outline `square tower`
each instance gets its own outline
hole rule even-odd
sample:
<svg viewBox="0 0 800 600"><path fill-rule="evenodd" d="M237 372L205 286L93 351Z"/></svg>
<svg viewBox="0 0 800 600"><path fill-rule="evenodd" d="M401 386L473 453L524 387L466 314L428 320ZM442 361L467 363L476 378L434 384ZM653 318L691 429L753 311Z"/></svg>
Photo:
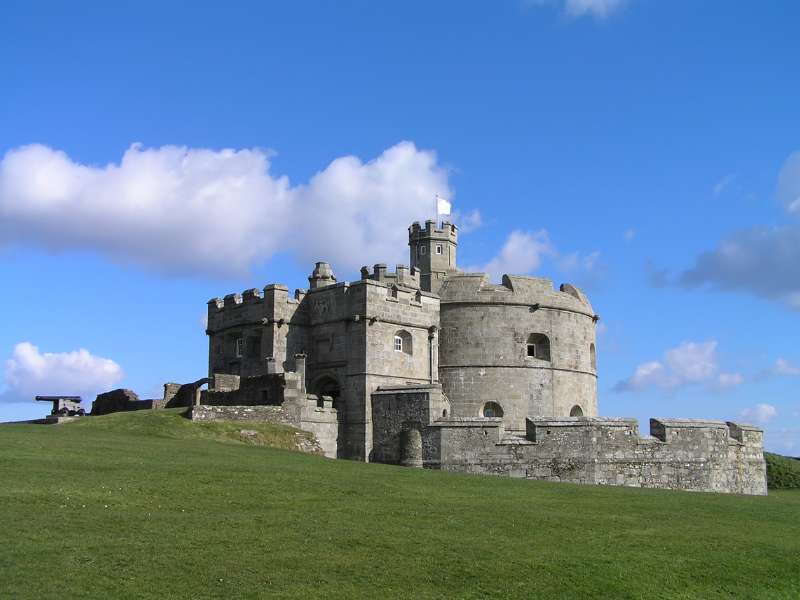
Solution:
<svg viewBox="0 0 800 600"><path fill-rule="evenodd" d="M416 269L420 274L420 286L422 290L438 294L445 277L450 273L456 272L457 227L449 222L443 222L440 228L436 228L436 223L432 220L426 220L424 229L416 221L409 228L410 265L412 269Z"/></svg>

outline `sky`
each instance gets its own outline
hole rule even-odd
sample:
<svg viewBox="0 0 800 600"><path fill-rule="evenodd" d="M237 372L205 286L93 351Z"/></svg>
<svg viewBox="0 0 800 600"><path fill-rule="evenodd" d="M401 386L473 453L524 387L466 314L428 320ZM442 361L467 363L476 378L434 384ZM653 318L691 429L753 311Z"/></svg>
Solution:
<svg viewBox="0 0 800 600"><path fill-rule="evenodd" d="M34 394L80 394L86 399L113 387L128 387L143 397L160 397L164 381L191 382L207 374L206 301L273 282L304 288L315 261L329 260L339 280L358 280L360 265L408 263L407 226L432 215L435 194L451 199L460 231L460 266L488 271L496 282L503 273L531 274L583 287L598 314L599 414L636 417L645 435L650 417L710 418L753 423L764 427L766 449L800 456L800 37L800 4L793 1L606 0L193 2L51 2L6 0L0 11L0 278L4 308L0 322L0 421L40 417L48 408L33 401Z"/></svg>

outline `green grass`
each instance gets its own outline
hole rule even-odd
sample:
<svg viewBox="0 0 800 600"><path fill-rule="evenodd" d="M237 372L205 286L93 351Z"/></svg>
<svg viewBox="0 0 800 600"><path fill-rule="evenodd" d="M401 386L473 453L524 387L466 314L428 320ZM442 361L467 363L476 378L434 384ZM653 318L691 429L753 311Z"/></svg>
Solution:
<svg viewBox="0 0 800 600"><path fill-rule="evenodd" d="M770 453L765 453L765 457L767 464L767 473L768 487L771 489L796 489L800 488L800 460Z"/></svg>
<svg viewBox="0 0 800 600"><path fill-rule="evenodd" d="M0 427L0 598L236 598L800 598L800 492L774 491L767 498L571 485L452 474L331 460L280 449L247 446L237 430L256 426L225 424L192 424L170 411L110 415L58 426L13 425ZM292 429L261 426L262 442L292 446Z"/></svg>

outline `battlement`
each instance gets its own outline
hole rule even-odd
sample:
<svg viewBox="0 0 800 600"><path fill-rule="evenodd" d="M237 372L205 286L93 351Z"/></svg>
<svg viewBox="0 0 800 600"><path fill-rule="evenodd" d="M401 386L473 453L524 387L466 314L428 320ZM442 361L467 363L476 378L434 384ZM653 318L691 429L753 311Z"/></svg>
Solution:
<svg viewBox="0 0 800 600"><path fill-rule="evenodd" d="M456 225L444 220L438 228L436 222L428 219L422 227L419 222L413 222L409 229L409 240L414 241L433 238L446 240L456 244L457 241L457 233L458 229Z"/></svg>
<svg viewBox="0 0 800 600"><path fill-rule="evenodd" d="M387 284L395 284L415 289L419 289L420 285L420 272L415 268L400 264L396 265L396 272L388 272L385 264L379 263L374 265L372 273L370 273L368 267L364 266L361 269L361 281L370 280Z"/></svg>
<svg viewBox="0 0 800 600"><path fill-rule="evenodd" d="M449 275L439 291L443 304L467 303L518 304L567 310L595 316L591 305L583 292L571 284L562 284L557 292L551 279L538 277L517 275L503 275L501 284L491 283L487 273L465 273L461 272Z"/></svg>
<svg viewBox="0 0 800 600"><path fill-rule="evenodd" d="M755 444L760 446L762 439L762 430L753 426L713 420L676 419L650 418L650 437L640 438L637 419L629 418L591 417L563 417L556 419L526 419L526 436L529 441L546 443L553 438L563 441L563 435L579 436L584 431L588 430L606 432L597 439L611 440L614 435L613 431L619 432L630 446L643 443L659 442L667 444L687 444L722 442L733 444ZM558 435L553 437L557 429Z"/></svg>

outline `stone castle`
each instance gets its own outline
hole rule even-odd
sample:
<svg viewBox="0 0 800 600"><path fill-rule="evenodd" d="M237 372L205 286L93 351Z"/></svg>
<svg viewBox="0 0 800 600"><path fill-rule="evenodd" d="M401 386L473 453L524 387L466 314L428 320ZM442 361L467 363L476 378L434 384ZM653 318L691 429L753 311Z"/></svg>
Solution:
<svg viewBox="0 0 800 600"><path fill-rule="evenodd" d="M309 278L309 288L290 295L286 286L274 284L208 302L209 376L193 384L166 389L165 403L190 405L192 419L250 419L286 422L314 433L327 456L466 472L574 482L756 494L767 493L761 430L746 425L717 421L650 419L650 436L641 437L636 420L598 417L596 326L598 318L583 291L566 283L556 291L549 279L505 274L500 284L490 282L486 274L460 272L457 267L458 230L454 224L429 221L409 227L410 266L398 265L393 273L383 264L362 268L360 281L338 282L329 264L318 262Z"/></svg>

